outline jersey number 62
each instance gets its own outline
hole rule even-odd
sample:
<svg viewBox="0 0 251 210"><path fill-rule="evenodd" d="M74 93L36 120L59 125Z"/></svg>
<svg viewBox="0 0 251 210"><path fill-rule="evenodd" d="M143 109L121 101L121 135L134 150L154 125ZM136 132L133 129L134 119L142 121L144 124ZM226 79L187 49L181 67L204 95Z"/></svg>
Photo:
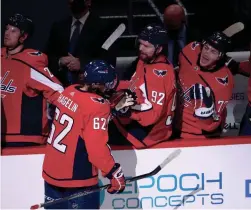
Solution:
<svg viewBox="0 0 251 210"><path fill-rule="evenodd" d="M50 134L47 140L48 145L49 144L52 144L53 147L59 151L63 153L65 153L67 146L61 143L61 142L64 138L71 130L74 122L72 118L65 114L62 115L59 120L60 111L57 107L55 110L55 119L57 122L58 120L60 124L64 126L66 123L66 127L56 136L54 136L55 130L56 130L56 126L53 124L52 123L51 130ZM52 142L53 140L53 144Z"/></svg>

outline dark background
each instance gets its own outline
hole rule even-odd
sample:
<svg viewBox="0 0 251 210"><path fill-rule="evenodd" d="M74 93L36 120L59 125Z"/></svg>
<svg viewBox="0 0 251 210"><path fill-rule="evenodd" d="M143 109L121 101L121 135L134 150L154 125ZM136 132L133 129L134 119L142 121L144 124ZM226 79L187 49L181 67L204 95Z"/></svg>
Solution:
<svg viewBox="0 0 251 210"><path fill-rule="evenodd" d="M188 41L198 40L216 30L222 30L224 29L236 21L241 20L245 21L245 23L251 20L251 0L182 0L189 13L193 13L193 15L189 15L188 20L189 27L188 32ZM35 35L28 41L27 46L43 51L48 37L50 28L53 22L60 19L65 16L70 14L67 5L67 0L2 0L1 14L2 26L2 35L6 18L16 12L22 13L31 17L35 24ZM155 13L146 0L93 0L92 10L102 17L105 16L124 16L126 17L104 19L115 23L113 24L125 23L127 27L126 32L122 35L137 35L140 30L147 24L153 22L159 22L158 17L132 17L132 15L145 14L149 14L154 15ZM131 56L135 55L134 47L135 37L129 38L122 38L118 42L120 49L117 56ZM233 51L248 50L248 43L250 36L247 29L246 29L233 38ZM154 2L158 7L161 13L163 13L165 7L172 2L169 0L155 0Z"/></svg>

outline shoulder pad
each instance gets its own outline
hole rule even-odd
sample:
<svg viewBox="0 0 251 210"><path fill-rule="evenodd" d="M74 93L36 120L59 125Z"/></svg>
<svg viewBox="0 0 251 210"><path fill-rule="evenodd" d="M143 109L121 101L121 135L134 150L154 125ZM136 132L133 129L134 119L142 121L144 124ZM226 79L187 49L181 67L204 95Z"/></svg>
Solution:
<svg viewBox="0 0 251 210"><path fill-rule="evenodd" d="M110 112L110 105L109 101L108 101L100 96L98 95L94 95L92 94L88 97L90 97L90 101L91 101L89 104L90 109L95 112L100 112L105 113Z"/></svg>
<svg viewBox="0 0 251 210"><path fill-rule="evenodd" d="M48 66L48 60L47 55L39 51L37 51L33 49L26 49L21 53L19 54L18 59L22 60L32 66L37 67L44 66Z"/></svg>
<svg viewBox="0 0 251 210"><path fill-rule="evenodd" d="M193 42L192 42L187 45L182 49L181 54L185 55L191 62L198 62L194 60L197 60L197 56L200 54L201 50L201 43L196 41L195 41Z"/></svg>
<svg viewBox="0 0 251 210"><path fill-rule="evenodd" d="M109 106L109 101L105 99L99 95L98 95L94 93L89 93L88 96L91 102L97 105L106 105L108 104Z"/></svg>

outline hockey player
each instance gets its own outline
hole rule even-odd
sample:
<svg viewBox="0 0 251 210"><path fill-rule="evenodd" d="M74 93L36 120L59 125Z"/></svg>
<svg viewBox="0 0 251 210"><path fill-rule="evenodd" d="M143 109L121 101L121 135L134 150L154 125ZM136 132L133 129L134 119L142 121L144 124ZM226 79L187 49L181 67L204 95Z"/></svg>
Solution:
<svg viewBox="0 0 251 210"><path fill-rule="evenodd" d="M33 49L24 49L24 42L31 37L33 30L33 21L20 14L16 14L10 17L6 25L4 36L4 46L1 50L1 90L2 110L4 113L0 116L5 116L4 125L5 130L1 130L1 135L2 141L6 141L6 146L19 146L43 144L45 143L49 132L49 126L47 114L47 100L53 103L54 97L58 96L63 89L58 80L52 75L47 67L47 56Z"/></svg>
<svg viewBox="0 0 251 210"><path fill-rule="evenodd" d="M251 75L250 77L251 71L251 56L250 54L249 61L250 62L243 62L243 64L239 66L245 71L249 73L248 90L248 99L249 103L247 105L246 111L244 115L240 126L240 130L239 135L246 135L251 136ZM250 43L250 53L251 51L251 41Z"/></svg>
<svg viewBox="0 0 251 210"><path fill-rule="evenodd" d="M232 73L228 66L227 60L226 53L230 48L231 44L230 38L221 32L215 32L201 43L197 42L192 42L185 47L180 54L179 60L180 66L178 72L178 90L179 94L177 105L177 110L175 126L178 135L182 138L204 138L208 137L219 136L224 125L226 114L226 106L232 95L234 84Z"/></svg>
<svg viewBox="0 0 251 210"><path fill-rule="evenodd" d="M56 104L56 110L51 132L47 142L48 146L45 155L43 166L43 177L45 181L45 201L63 197L98 186L98 169L102 170L102 175L110 180L111 186L108 190L109 193L121 193L125 187L125 179L121 167L119 163L115 163L109 147L107 144L108 138L107 124L111 118L110 113L110 104L104 97L106 93L115 88L117 83L115 69L103 61L96 60L86 65L83 76L83 84L77 84L67 87L64 91L58 98ZM93 193L88 195L51 206L54 209L66 209L70 208L89 209L99 209L99 193ZM124 96L115 107L117 111L133 104L132 98L128 96Z"/></svg>
<svg viewBox="0 0 251 210"><path fill-rule="evenodd" d="M169 139L172 134L172 122L174 114L175 106L176 85L175 74L172 64L168 60L166 56L167 32L163 27L155 24L150 24L144 28L138 37L139 49L139 60L137 64L136 71L129 82L121 82L118 89L127 88L135 90L137 97L137 104L130 108L126 116L118 118L114 118L115 123L120 132L130 142L137 148L144 148L152 146L158 143ZM128 123L128 119L132 120Z"/></svg>

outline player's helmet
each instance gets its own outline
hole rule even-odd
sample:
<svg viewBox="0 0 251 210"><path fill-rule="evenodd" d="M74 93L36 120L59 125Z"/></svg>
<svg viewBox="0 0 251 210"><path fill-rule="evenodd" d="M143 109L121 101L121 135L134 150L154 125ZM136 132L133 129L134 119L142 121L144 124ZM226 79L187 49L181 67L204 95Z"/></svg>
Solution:
<svg viewBox="0 0 251 210"><path fill-rule="evenodd" d="M207 43L216 49L220 52L224 54L230 50L231 46L231 39L223 33L218 31L216 32L215 32L210 36L203 40L202 44L206 44Z"/></svg>
<svg viewBox="0 0 251 210"><path fill-rule="evenodd" d="M167 32L165 28L160 25L156 24L149 24L142 30L138 37L138 39L143 39L141 40L147 41L155 46L157 45L161 46L166 45L168 41Z"/></svg>
<svg viewBox="0 0 251 210"><path fill-rule="evenodd" d="M34 27L33 21L30 19L20 14L15 14L9 18L7 22L7 24L14 26L20 29L21 33L28 33L30 37L33 33Z"/></svg>
<svg viewBox="0 0 251 210"><path fill-rule="evenodd" d="M117 74L114 67L106 62L102 60L95 60L88 63L84 68L83 77L83 83L86 84L98 84L105 85L106 89L107 90L111 90L115 88L117 84Z"/></svg>

